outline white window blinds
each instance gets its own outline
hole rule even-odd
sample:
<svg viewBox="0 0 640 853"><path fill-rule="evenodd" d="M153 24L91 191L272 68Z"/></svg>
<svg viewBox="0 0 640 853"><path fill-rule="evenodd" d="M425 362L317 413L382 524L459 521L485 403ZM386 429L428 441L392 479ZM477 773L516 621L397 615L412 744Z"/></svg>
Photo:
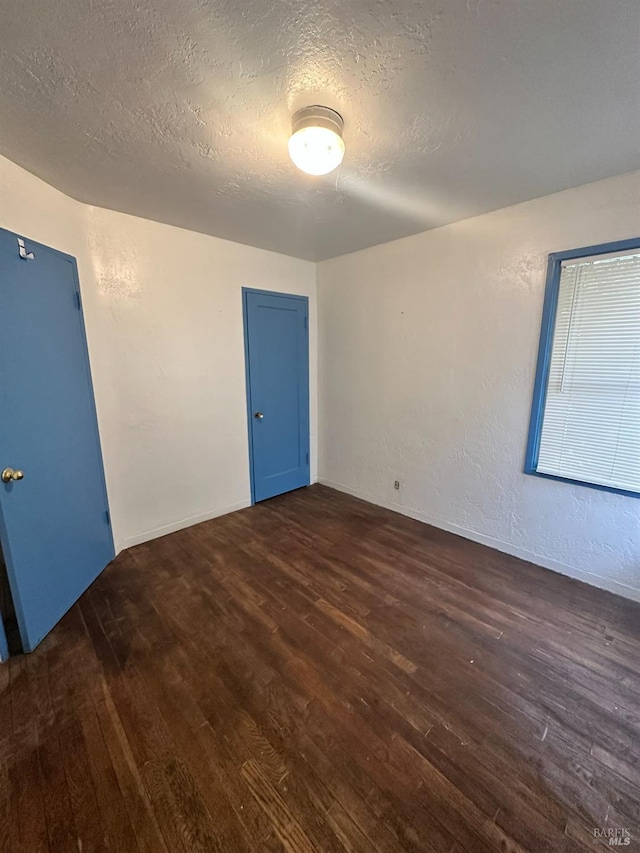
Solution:
<svg viewBox="0 0 640 853"><path fill-rule="evenodd" d="M562 266L548 382L540 440L537 471L589 483L640 492L640 251L630 254L569 261Z"/></svg>

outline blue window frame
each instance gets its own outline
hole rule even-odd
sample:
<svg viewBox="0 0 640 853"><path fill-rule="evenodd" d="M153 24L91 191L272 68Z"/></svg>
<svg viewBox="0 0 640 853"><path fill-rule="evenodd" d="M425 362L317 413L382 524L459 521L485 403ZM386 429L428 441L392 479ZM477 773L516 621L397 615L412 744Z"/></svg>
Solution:
<svg viewBox="0 0 640 853"><path fill-rule="evenodd" d="M631 239L549 254L546 285L543 309L542 323L534 387L532 408L525 460L525 473L569 483L585 485L594 488L640 498L640 491L632 490L594 483L572 477L542 472L538 470L543 422L548 389L562 269L564 262L600 255L640 251L640 237Z"/></svg>

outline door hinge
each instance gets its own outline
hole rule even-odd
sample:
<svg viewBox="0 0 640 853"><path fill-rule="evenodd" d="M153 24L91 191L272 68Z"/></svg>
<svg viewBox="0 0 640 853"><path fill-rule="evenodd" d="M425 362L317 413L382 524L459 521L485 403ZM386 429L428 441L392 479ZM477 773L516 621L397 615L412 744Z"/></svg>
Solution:
<svg viewBox="0 0 640 853"><path fill-rule="evenodd" d="M34 259L35 256L33 252L27 252L23 238L17 238L17 240L19 251L19 257L23 259L30 260Z"/></svg>
<svg viewBox="0 0 640 853"><path fill-rule="evenodd" d="M304 326L305 330L308 330L308 318L306 315L304 318Z"/></svg>
<svg viewBox="0 0 640 853"><path fill-rule="evenodd" d="M110 525L111 523L110 512L111 511L107 510L105 512L105 520L107 525Z"/></svg>
<svg viewBox="0 0 640 853"><path fill-rule="evenodd" d="M307 450L306 455L306 460L307 466L309 463L309 453Z"/></svg>
<svg viewBox="0 0 640 853"><path fill-rule="evenodd" d="M82 305L81 296L79 291L75 291L75 300L77 309L80 310L82 309Z"/></svg>

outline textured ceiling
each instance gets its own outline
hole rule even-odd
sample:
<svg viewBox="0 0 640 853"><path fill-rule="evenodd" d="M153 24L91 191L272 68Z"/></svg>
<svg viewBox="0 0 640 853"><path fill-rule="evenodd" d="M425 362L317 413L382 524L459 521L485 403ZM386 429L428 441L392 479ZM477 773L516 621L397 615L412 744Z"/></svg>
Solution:
<svg viewBox="0 0 640 853"><path fill-rule="evenodd" d="M631 170L640 166L640 4L634 0L192 0L2 0L0 35L0 152L79 200L313 260L334 256L572 186ZM341 170L323 178L307 177L290 164L286 150L292 112L313 102L332 106L344 116L347 152Z"/></svg>

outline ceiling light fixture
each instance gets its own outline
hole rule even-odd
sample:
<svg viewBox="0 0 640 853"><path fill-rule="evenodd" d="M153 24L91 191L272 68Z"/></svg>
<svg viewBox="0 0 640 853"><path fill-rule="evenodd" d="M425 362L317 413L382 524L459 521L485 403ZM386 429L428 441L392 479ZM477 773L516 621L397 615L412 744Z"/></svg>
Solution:
<svg viewBox="0 0 640 853"><path fill-rule="evenodd" d="M292 118L292 133L288 145L291 160L300 170L315 176L327 174L339 166L344 156L345 146L342 136L343 119L337 112L327 107L315 105L298 110Z"/></svg>

